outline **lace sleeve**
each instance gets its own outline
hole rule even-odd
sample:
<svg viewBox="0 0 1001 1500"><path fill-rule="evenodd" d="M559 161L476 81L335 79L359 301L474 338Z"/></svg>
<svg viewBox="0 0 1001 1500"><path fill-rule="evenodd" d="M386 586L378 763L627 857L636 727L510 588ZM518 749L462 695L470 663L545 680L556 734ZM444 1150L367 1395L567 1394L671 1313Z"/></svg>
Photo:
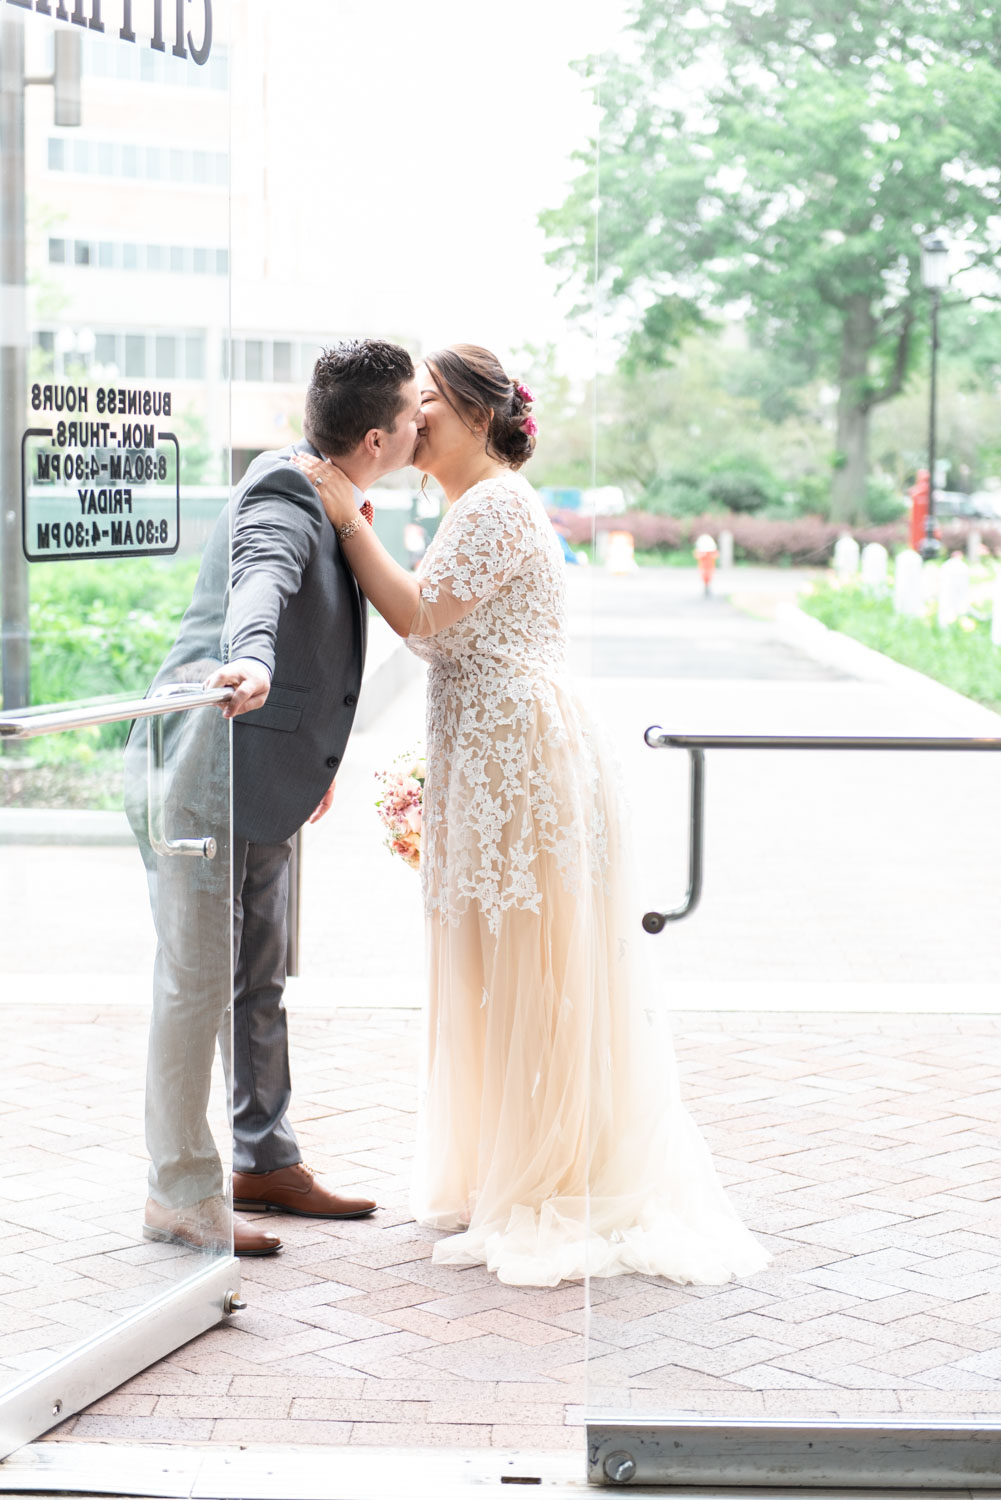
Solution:
<svg viewBox="0 0 1001 1500"><path fill-rule="evenodd" d="M409 634L424 639L452 626L519 573L533 550L533 521L530 500L514 488L502 482L491 488L480 487L464 496L447 519L447 526L433 544L419 577L422 597Z"/></svg>

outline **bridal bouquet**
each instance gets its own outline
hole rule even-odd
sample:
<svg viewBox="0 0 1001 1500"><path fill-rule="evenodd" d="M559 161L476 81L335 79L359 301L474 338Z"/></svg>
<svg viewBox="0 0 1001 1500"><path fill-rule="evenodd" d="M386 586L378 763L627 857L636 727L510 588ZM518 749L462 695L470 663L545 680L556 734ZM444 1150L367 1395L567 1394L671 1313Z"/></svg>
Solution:
<svg viewBox="0 0 1001 1500"><path fill-rule="evenodd" d="M386 847L402 858L411 869L418 869L421 857L422 815L423 790L426 774L425 758L420 755L408 755L400 758L392 768L374 773L381 786L381 794L376 802L379 818L387 830Z"/></svg>

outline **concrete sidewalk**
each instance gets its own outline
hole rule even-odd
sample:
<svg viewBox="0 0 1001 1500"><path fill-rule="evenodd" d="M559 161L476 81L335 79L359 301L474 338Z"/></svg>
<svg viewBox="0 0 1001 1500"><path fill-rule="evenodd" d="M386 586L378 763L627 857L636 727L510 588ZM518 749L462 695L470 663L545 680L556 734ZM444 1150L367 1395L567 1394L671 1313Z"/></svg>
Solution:
<svg viewBox="0 0 1001 1500"><path fill-rule="evenodd" d="M997 898L994 844L1001 821L1001 780L989 755L778 753L711 754L707 767L706 891L696 915L648 943L659 982L675 1007L702 1010L946 1010L992 1014L997 1007L1001 966L993 939ZM687 884L687 768L684 755L646 749L642 733L651 722L689 731L915 734L997 734L1001 718L859 647L845 660L817 660L818 638L790 642L787 624L741 614L720 598L705 599L694 573L667 568L615 579L598 570L570 572L574 671L623 768L623 787L635 830L636 912L677 904ZM330 817L305 833L302 977L290 985L290 1003L300 1007L419 1007L423 983L423 927L416 876L385 850L374 808L376 772L423 738L423 668L406 653L395 658L393 690L381 712L353 735ZM152 939L142 870L133 848L26 846L0 861L0 894L8 920L0 937L0 998L17 998L19 975L30 975L35 999L132 1004L146 994ZM788 570L736 570L728 582L761 611L790 601L800 580ZM101 891L96 909L80 892Z"/></svg>
<svg viewBox="0 0 1001 1500"><path fill-rule="evenodd" d="M1001 961L994 936L998 895L995 842L1001 823L1001 765L989 755L785 753L710 754L707 770L706 892L696 914L649 942L649 952L664 992L676 1008L716 1010L951 1010L994 1013L1001 999ZM704 599L698 580L679 570L645 571L626 579L572 572L573 668L620 762L634 829L637 914L681 901L687 877L687 763L683 754L649 751L642 734L652 722L683 732L998 735L1001 718L859 647L850 667L816 659L788 640L788 625L741 614L720 598ZM337 806L327 823L307 830L303 975L293 988L298 1005L418 1005L423 984L421 919L414 875L380 846L372 773L420 740L423 710L422 685L417 680L369 730L354 739L340 777ZM753 579L754 604L788 603L795 592L789 569Z"/></svg>

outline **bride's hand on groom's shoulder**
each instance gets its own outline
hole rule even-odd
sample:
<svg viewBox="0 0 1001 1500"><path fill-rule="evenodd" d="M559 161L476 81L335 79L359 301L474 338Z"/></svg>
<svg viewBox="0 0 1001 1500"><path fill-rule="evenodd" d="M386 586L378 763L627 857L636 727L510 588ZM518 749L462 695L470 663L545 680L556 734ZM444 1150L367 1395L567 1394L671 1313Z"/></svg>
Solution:
<svg viewBox="0 0 1001 1500"><path fill-rule="evenodd" d="M334 526L347 523L356 517L358 508L353 485L350 479L333 463L304 454L294 454L291 461L315 487L323 504L326 515Z"/></svg>

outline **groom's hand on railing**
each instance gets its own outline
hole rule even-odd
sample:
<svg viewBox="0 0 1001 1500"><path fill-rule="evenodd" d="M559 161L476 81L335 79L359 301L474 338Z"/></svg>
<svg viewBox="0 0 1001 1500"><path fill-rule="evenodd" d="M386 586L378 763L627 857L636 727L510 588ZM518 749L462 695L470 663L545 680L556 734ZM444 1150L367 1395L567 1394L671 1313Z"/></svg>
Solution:
<svg viewBox="0 0 1001 1500"><path fill-rule="evenodd" d="M206 679L204 686L210 688L230 686L234 689L232 697L222 707L223 717L231 718L258 709L266 702L271 687L271 675L262 662L252 658L241 658L222 666Z"/></svg>

